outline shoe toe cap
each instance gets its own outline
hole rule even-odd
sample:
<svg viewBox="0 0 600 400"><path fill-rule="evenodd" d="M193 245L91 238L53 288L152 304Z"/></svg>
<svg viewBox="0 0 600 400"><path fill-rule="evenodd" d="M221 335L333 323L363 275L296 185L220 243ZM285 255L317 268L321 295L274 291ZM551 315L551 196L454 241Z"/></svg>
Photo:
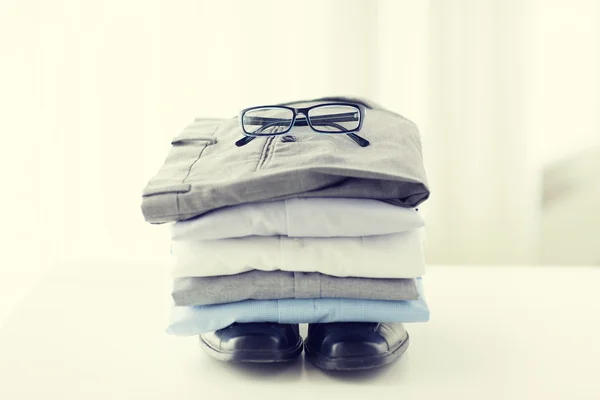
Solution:
<svg viewBox="0 0 600 400"><path fill-rule="evenodd" d="M279 351L288 349L296 346L301 339L295 330L290 328L286 329L270 324L241 324L234 325L219 331L200 335L202 340L211 347L217 350L226 352L243 351Z"/></svg>
<svg viewBox="0 0 600 400"><path fill-rule="evenodd" d="M221 351L226 351L230 352L243 350L250 351L275 351L284 350L290 347L289 341L286 338L279 335L266 335L247 335L234 337L221 341L220 348Z"/></svg>
<svg viewBox="0 0 600 400"><path fill-rule="evenodd" d="M334 358L356 357L373 356L386 353L389 349L387 342L383 340L363 341L343 341L325 344L321 349L322 354L327 357Z"/></svg>

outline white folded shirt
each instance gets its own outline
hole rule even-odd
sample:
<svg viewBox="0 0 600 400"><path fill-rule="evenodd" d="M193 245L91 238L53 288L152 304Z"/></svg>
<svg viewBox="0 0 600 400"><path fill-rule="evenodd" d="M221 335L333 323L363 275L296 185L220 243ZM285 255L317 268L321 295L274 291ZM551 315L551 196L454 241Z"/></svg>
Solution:
<svg viewBox="0 0 600 400"><path fill-rule="evenodd" d="M173 276L178 277L198 277L236 274L252 270L272 271L279 270L301 272L318 272L334 276L344 277L348 276L372 278L415 278L425 274L425 269L420 234L420 229L405 232L374 236L318 238L292 238L284 236L273 236L269 237L253 236L232 239L206 240L176 239L172 241L172 253L174 265Z"/></svg>
<svg viewBox="0 0 600 400"><path fill-rule="evenodd" d="M323 237L355 237L388 234L417 229L424 225L423 219L416 209L399 207L381 201L368 199L326 198L293 198L285 200L246 204L219 209L191 220L176 222L171 231L173 240L185 239L206 240L254 236Z"/></svg>

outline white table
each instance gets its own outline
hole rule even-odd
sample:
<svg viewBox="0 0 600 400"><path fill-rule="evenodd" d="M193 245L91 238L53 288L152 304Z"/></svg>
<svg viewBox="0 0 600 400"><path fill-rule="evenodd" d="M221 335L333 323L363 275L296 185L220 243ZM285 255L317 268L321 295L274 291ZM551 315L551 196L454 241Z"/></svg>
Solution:
<svg viewBox="0 0 600 400"><path fill-rule="evenodd" d="M196 338L171 337L163 333L169 306L168 271L161 265L89 264L57 268L42 280L39 286L18 306L0 329L0 400L25 399L165 399L250 398L305 399L309 396L336 399L407 399L478 399L600 399L600 269L577 267L430 267L424 281L433 319L427 324L408 324L411 345L399 362L378 371L346 374L325 374L302 360L288 366L240 367L212 360L199 349Z"/></svg>

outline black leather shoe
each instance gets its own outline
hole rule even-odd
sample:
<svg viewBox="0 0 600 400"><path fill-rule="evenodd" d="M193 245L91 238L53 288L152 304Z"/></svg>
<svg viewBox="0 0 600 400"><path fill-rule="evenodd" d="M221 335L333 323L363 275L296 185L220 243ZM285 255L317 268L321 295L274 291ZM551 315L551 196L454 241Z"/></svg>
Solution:
<svg viewBox="0 0 600 400"><path fill-rule="evenodd" d="M303 347L302 339L299 334L299 324L255 323L235 323L227 327L213 332L200 335L200 345L211 356L222 361L245 363L270 363L291 361L301 354Z"/></svg>
<svg viewBox="0 0 600 400"><path fill-rule="evenodd" d="M401 323L357 323L350 322L344 323L310 324L308 328L308 335L304 342L306 357L309 361L319 368L327 370L356 370L376 368L393 362L399 358L408 347L409 339L408 334Z"/></svg>

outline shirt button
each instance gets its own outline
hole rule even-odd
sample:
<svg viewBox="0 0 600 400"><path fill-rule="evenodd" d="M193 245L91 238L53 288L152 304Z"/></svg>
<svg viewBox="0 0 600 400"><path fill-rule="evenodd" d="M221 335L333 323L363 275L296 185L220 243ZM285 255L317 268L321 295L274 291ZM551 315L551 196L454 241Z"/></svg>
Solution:
<svg viewBox="0 0 600 400"><path fill-rule="evenodd" d="M290 135L286 135L281 138L282 143L283 142L295 142L296 140L296 138L294 136Z"/></svg>

